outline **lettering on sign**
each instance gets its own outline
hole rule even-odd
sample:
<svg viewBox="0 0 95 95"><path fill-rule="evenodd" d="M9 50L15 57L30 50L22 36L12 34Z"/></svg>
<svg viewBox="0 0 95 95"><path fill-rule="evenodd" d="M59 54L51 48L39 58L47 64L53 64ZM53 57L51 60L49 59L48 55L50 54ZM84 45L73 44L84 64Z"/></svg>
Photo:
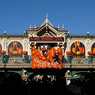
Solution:
<svg viewBox="0 0 95 95"><path fill-rule="evenodd" d="M30 37L30 41L64 41L64 37Z"/></svg>

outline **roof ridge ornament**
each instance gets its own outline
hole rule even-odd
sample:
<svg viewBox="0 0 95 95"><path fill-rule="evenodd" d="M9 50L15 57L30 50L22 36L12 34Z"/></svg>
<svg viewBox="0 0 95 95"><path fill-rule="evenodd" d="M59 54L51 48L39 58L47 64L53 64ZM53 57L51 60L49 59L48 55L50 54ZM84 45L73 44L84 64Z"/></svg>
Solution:
<svg viewBox="0 0 95 95"><path fill-rule="evenodd" d="M64 25L63 23L62 30L64 30Z"/></svg>
<svg viewBox="0 0 95 95"><path fill-rule="evenodd" d="M29 28L31 29L29 30L32 30L31 23Z"/></svg>
<svg viewBox="0 0 95 95"><path fill-rule="evenodd" d="M60 28L58 23L58 25L58 31Z"/></svg>
<svg viewBox="0 0 95 95"><path fill-rule="evenodd" d="M46 15L46 19L42 24L41 26L45 24L49 24L53 26L53 23L52 25L48 18L48 15Z"/></svg>
<svg viewBox="0 0 95 95"><path fill-rule="evenodd" d="M48 20L48 16L46 16L46 23L47 25L49 21Z"/></svg>
<svg viewBox="0 0 95 95"><path fill-rule="evenodd" d="M36 23L34 28L37 28Z"/></svg>

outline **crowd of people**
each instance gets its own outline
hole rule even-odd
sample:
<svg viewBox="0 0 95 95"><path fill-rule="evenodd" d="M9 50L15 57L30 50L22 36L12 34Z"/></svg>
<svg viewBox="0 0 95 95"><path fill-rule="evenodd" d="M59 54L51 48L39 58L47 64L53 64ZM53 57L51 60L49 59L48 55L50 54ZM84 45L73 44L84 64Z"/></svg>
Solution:
<svg viewBox="0 0 95 95"><path fill-rule="evenodd" d="M69 92L66 87L66 83L64 78L62 77L55 77L52 81L51 79L46 76L48 75L44 75L42 79L34 80L36 79L30 79L26 82L22 80L19 78L15 78L10 76L8 77L3 77L3 80L1 77L0 84L0 89L1 93L4 93L1 95L6 95L6 93L9 95L18 95L16 94L21 95L35 95L33 94L38 95L36 94L43 95L47 95L51 94L55 95L53 94L64 95L62 94L67 95L73 95L73 93Z"/></svg>
<svg viewBox="0 0 95 95"><path fill-rule="evenodd" d="M29 87L28 91L29 89L29 93L33 93L47 95L52 94L56 94L60 95L64 93L64 95L68 95L68 92L66 88L66 83L64 79L65 78L60 78L58 79L56 78L52 80L46 76L42 76L44 77L42 79L38 79L36 82L36 80L32 80L29 84L30 89Z"/></svg>

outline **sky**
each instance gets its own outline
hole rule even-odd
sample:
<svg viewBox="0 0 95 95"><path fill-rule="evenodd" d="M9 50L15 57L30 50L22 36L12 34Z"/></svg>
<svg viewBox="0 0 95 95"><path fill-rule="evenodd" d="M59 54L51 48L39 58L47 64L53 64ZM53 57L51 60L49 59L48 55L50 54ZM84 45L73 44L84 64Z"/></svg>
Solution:
<svg viewBox="0 0 95 95"><path fill-rule="evenodd" d="M0 0L0 34L3 34L5 30L7 34L22 34L25 32L23 31L29 30L30 25L30 23L33 28L35 25L39 27L44 22L46 18L46 14L48 14L49 21L53 24L54 27L58 27L58 23L60 27L61 30L64 23L65 30L67 30L69 31L71 35L86 35L88 31L90 34L91 35L95 35L95 0Z"/></svg>

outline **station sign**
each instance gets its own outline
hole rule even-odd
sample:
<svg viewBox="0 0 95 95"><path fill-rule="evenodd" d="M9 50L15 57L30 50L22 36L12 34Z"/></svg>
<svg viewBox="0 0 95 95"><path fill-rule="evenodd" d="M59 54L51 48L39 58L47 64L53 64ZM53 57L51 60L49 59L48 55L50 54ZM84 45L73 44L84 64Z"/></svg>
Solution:
<svg viewBox="0 0 95 95"><path fill-rule="evenodd" d="M30 41L62 41L63 42L64 41L64 37L30 37Z"/></svg>

